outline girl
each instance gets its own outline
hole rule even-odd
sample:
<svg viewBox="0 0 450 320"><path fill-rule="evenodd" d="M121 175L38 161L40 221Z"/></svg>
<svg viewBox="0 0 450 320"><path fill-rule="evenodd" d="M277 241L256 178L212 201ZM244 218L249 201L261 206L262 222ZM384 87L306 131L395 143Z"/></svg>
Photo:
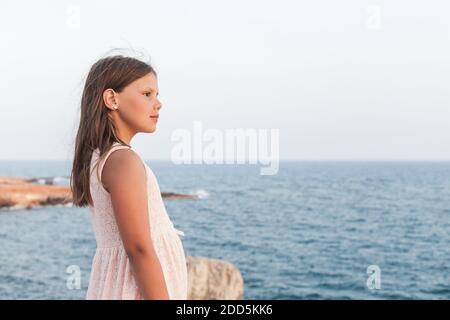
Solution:
<svg viewBox="0 0 450 320"><path fill-rule="evenodd" d="M117 55L100 59L91 68L87 77L82 95L80 123L76 137L73 165L70 182L74 205L80 207L89 207L97 245L86 295L86 299L187 299L187 269L184 249L179 235L185 235L182 231L175 229L166 211L156 177L148 166L130 145L130 141L137 132L151 133L155 131L162 103L158 99L157 73L150 65L134 58Z"/></svg>

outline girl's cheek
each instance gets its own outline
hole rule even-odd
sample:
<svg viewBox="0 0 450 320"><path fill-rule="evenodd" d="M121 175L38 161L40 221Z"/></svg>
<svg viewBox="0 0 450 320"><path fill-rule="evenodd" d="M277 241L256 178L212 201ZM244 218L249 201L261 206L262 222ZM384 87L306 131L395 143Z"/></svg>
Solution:
<svg viewBox="0 0 450 320"><path fill-rule="evenodd" d="M142 106L146 105L147 104L149 99L147 99L149 98L143 95L139 100L139 104Z"/></svg>
<svg viewBox="0 0 450 320"><path fill-rule="evenodd" d="M140 97L137 97L135 98L130 101L132 105L135 110L139 110L143 107L140 107L143 105L144 101L145 100Z"/></svg>
<svg viewBox="0 0 450 320"><path fill-rule="evenodd" d="M148 111L149 107L148 109L149 102L148 98L145 97L144 99L140 99L138 106L139 110L139 111L148 113Z"/></svg>

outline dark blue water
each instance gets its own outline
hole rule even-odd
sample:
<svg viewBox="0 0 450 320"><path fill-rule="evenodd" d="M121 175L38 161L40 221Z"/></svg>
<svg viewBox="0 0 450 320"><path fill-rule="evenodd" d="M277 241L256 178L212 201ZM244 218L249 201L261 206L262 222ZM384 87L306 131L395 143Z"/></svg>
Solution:
<svg viewBox="0 0 450 320"><path fill-rule="evenodd" d="M170 163L147 161L159 180L162 191L208 194L205 198L195 201L178 200L165 202L174 225L186 233L182 238L187 255L208 257L229 260L241 270L245 284L244 299L450 299L450 162L281 162L279 173L273 176L260 176L258 165L174 165ZM90 267L95 249L95 241L88 210L71 207L54 207L29 210L0 211L0 299L84 299L89 277ZM4 162L0 163L0 175L31 176L68 176L71 164L67 162ZM66 287L66 267L77 264L81 271L81 290L71 290ZM378 265L381 271L381 289L371 290L366 286L368 265Z"/></svg>

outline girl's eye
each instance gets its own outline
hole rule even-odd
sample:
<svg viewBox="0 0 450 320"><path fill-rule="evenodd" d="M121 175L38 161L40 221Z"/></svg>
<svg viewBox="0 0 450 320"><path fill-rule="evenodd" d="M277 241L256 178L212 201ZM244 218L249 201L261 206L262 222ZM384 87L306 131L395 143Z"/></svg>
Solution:
<svg viewBox="0 0 450 320"><path fill-rule="evenodd" d="M144 95L148 96L152 93L149 92L145 92L147 93L144 93Z"/></svg>

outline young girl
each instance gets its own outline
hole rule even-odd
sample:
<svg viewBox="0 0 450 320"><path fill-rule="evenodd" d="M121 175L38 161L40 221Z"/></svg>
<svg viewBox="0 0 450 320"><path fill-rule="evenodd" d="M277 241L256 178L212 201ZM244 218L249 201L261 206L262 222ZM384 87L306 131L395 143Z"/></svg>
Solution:
<svg viewBox="0 0 450 320"><path fill-rule="evenodd" d="M187 299L187 269L184 249L179 236L185 233L175 229L166 211L156 177L147 165L130 145L130 141L137 132L151 133L155 131L162 103L158 100L158 88L156 71L150 65L134 58L118 55L100 59L91 68L87 77L81 100L81 112L79 128L76 136L74 157L70 183L73 195L73 205L80 207L89 207L97 245L92 267L86 298L91 299Z"/></svg>

